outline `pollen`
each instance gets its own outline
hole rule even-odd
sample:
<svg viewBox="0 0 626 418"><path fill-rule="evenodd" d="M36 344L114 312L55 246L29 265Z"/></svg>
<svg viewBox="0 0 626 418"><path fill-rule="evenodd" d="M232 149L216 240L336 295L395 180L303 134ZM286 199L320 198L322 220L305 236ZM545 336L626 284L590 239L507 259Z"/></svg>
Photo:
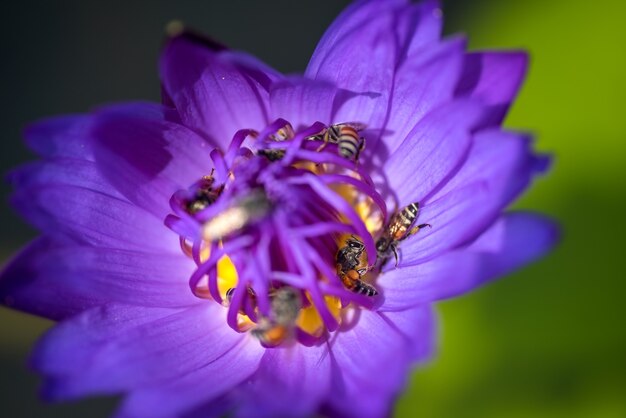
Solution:
<svg viewBox="0 0 626 418"><path fill-rule="evenodd" d="M217 264L217 278L218 288L222 299L226 299L226 292L230 289L236 287L238 282L238 276L237 271L231 259L227 256L222 256L219 260Z"/></svg>
<svg viewBox="0 0 626 418"><path fill-rule="evenodd" d="M314 337L320 337L325 329L325 326L318 310L314 306L310 305L301 310L296 322L296 324L301 330ZM331 296L326 296L325 298L326 306L338 322L341 322L341 308L342 310L341 302L338 298Z"/></svg>

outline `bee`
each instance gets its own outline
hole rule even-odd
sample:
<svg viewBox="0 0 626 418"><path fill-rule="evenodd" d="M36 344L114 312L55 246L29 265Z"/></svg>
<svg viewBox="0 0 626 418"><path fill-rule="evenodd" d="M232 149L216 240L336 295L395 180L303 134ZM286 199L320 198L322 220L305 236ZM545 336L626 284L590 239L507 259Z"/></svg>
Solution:
<svg viewBox="0 0 626 418"><path fill-rule="evenodd" d="M365 148L365 139L360 136L359 132L365 129L366 125L356 122L350 122L332 125L320 133L306 139L324 142L317 150L319 152L329 143L333 143L338 145L338 151L341 156L349 160L354 161L358 160L360 153Z"/></svg>
<svg viewBox="0 0 626 418"><path fill-rule="evenodd" d="M419 206L418 202L414 202L405 207L400 211L393 214L387 226L384 230L382 234L376 242L377 255L381 261L381 265L393 254L395 258L397 267L398 261L397 247L399 242L418 232L422 228L432 226L429 224L421 224L411 228L418 216L419 210Z"/></svg>
<svg viewBox="0 0 626 418"><path fill-rule="evenodd" d="M362 280L362 276L367 272L368 268L364 261L365 247L363 243L355 237L347 239L345 245L339 249L336 258L336 265L338 274L342 282L346 288L356 293L363 294L367 296L375 296L379 292L371 285L366 283Z"/></svg>
<svg viewBox="0 0 626 418"><path fill-rule="evenodd" d="M204 240L209 241L218 240L239 230L265 216L270 209L271 203L266 194L260 189L253 189L249 195L242 198L234 205L228 208L205 223L202 229L202 236Z"/></svg>
<svg viewBox="0 0 626 418"><path fill-rule="evenodd" d="M361 278L363 273L362 273L357 270L350 270L339 275L345 287L355 293L362 294L371 297L376 296L378 292L375 287L365 282Z"/></svg>
<svg viewBox="0 0 626 418"><path fill-rule="evenodd" d="M225 298L223 302L223 305L227 307L231 305L232 301L236 288L234 287L228 289L225 294ZM247 287L247 296L252 302L254 307L255 304L256 306L256 294L252 288L251 287ZM239 312L243 314L245 314L245 313L242 306Z"/></svg>
<svg viewBox="0 0 626 418"><path fill-rule="evenodd" d="M302 305L300 292L293 288L286 286L273 291L270 295L271 299L270 308L271 312L269 317L261 317L256 327L251 331L252 335L259 339L264 345L272 347L279 345L292 334Z"/></svg>
<svg viewBox="0 0 626 418"><path fill-rule="evenodd" d="M270 135L270 139L276 142L281 142L286 141L291 139L295 136L295 132L291 124L288 121L286 124L277 130L274 134Z"/></svg>
<svg viewBox="0 0 626 418"><path fill-rule="evenodd" d="M219 197L224 189L224 184L216 187L214 185L215 180L212 175L213 170L210 175L202 177L202 179L197 182L192 186L193 196L185 201L185 207L187 212L193 215L203 210L214 203Z"/></svg>
<svg viewBox="0 0 626 418"><path fill-rule="evenodd" d="M275 142L282 142L293 139L295 135L295 131L290 123L287 123L279 129L273 134L269 136L269 139ZM266 158L270 161L277 161L283 158L285 154L285 149L258 149L257 154Z"/></svg>
<svg viewBox="0 0 626 418"><path fill-rule="evenodd" d="M341 248L339 250L336 257L337 267L340 271L344 272L357 269L358 267L362 265L362 256L365 250L365 247L363 243L355 237L347 238L345 245Z"/></svg>
<svg viewBox="0 0 626 418"><path fill-rule="evenodd" d="M258 150L257 154L266 158L270 161L272 162L281 160L285 155L286 151L282 149L262 149Z"/></svg>

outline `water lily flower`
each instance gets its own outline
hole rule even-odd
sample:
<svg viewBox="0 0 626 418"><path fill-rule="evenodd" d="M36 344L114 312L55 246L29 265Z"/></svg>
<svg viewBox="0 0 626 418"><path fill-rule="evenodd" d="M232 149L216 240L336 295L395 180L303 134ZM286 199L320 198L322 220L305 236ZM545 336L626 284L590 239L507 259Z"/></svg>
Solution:
<svg viewBox="0 0 626 418"><path fill-rule="evenodd" d="M412 367L429 359L437 346L437 333L433 302L467 292L538 258L552 248L557 236L553 222L538 214L504 211L549 164L549 157L533 153L529 135L503 130L501 123L524 78L528 58L524 52L467 52L464 37L441 39L442 13L437 1L375 0L354 2L328 28L303 75L286 77L257 60L173 24L159 62L163 99L162 104L137 102L101 107L87 114L57 117L33 124L24 132L28 144L41 158L12 172L13 206L42 233L7 266L0 277L0 300L6 306L59 321L35 347L31 365L44 376L43 397L53 400L67 400L93 395L122 394L119 417L221 416L331 416L380 417L389 415Z"/></svg>

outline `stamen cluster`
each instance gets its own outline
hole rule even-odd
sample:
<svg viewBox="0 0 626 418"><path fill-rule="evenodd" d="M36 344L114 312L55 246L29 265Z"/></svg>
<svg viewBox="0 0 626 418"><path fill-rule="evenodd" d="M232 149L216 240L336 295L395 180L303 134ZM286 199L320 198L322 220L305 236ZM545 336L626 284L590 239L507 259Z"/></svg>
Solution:
<svg viewBox="0 0 626 418"><path fill-rule="evenodd" d="M371 307L378 292L371 282L387 256L376 249L385 238L384 230L377 244L373 238L382 231L372 230L371 224L381 225L387 217L385 201L375 188L372 180L357 163L365 139L360 137L364 124L343 124L328 126L318 123L296 132L287 121L279 119L260 133L249 130L237 131L225 153L215 148L210 155L215 169L189 188L175 193L170 201L174 214L166 218L166 224L180 235L182 248L198 266L190 280L191 290L198 296L212 299L228 307L227 322L238 333L250 330L267 347L295 340L305 344L315 343L340 327L341 319L347 308ZM376 268L377 253L384 257Z"/></svg>

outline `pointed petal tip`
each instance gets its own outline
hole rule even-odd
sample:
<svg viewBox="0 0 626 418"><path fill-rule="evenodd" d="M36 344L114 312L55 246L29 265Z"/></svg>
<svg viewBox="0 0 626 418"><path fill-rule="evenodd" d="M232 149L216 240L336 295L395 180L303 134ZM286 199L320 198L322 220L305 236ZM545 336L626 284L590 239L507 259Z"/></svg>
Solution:
<svg viewBox="0 0 626 418"><path fill-rule="evenodd" d="M166 37L164 43L164 47L166 48L177 42L185 42L204 47L214 52L224 51L228 49L225 45L206 35L192 28L187 26L180 20L172 20L166 24L165 29Z"/></svg>

